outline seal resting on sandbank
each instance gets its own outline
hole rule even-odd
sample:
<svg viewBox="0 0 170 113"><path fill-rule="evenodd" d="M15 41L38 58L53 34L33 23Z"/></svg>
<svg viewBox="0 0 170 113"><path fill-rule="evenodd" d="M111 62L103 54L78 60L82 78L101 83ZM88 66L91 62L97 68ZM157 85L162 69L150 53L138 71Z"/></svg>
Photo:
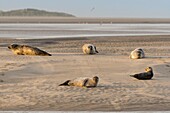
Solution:
<svg viewBox="0 0 170 113"><path fill-rule="evenodd" d="M92 44L84 44L82 47L83 53L86 54L94 54L98 53L97 49L95 48L97 47Z"/></svg>
<svg viewBox="0 0 170 113"><path fill-rule="evenodd" d="M13 53L17 55L32 55L47 56L52 56L52 55L42 50L41 50L38 48L26 45L24 45L12 44L7 47L11 50L12 50Z"/></svg>
<svg viewBox="0 0 170 113"><path fill-rule="evenodd" d="M89 88L90 87L96 87L98 83L99 79L99 77L95 76L92 78L86 77L82 77L71 80L68 80L58 86L72 86L85 87Z"/></svg>
<svg viewBox="0 0 170 113"><path fill-rule="evenodd" d="M130 53L130 58L133 59L140 59L145 57L145 53L144 53L143 49L139 48L137 48Z"/></svg>
<svg viewBox="0 0 170 113"><path fill-rule="evenodd" d="M132 75L130 75L130 76L135 78L139 80L148 80L152 79L152 78L154 74L153 73L153 69L151 67L147 67L145 70L145 72Z"/></svg>

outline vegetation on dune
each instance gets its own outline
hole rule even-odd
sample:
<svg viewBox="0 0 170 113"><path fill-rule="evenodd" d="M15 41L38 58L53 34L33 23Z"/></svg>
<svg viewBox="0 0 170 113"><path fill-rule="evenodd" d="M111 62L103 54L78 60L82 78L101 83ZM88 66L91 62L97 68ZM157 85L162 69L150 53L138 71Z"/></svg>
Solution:
<svg viewBox="0 0 170 113"><path fill-rule="evenodd" d="M5 11L0 10L0 16L51 16L66 17L74 17L76 16L67 13L59 12L51 12L43 10L33 9L29 8L27 9L21 9L17 10Z"/></svg>

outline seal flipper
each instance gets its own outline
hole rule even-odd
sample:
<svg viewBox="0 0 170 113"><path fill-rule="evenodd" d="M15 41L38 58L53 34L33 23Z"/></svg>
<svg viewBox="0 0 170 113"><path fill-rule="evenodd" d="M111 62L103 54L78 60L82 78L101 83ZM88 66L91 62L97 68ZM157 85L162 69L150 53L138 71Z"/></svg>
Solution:
<svg viewBox="0 0 170 113"><path fill-rule="evenodd" d="M69 84L67 84L71 81L69 80L68 80L63 83L58 86L69 86Z"/></svg>
<svg viewBox="0 0 170 113"><path fill-rule="evenodd" d="M88 80L89 79L85 79L83 85L83 87L86 87Z"/></svg>
<svg viewBox="0 0 170 113"><path fill-rule="evenodd" d="M97 51L96 49L96 53L100 53Z"/></svg>
<svg viewBox="0 0 170 113"><path fill-rule="evenodd" d="M96 54L97 53L99 53L96 48L96 46L94 46Z"/></svg>

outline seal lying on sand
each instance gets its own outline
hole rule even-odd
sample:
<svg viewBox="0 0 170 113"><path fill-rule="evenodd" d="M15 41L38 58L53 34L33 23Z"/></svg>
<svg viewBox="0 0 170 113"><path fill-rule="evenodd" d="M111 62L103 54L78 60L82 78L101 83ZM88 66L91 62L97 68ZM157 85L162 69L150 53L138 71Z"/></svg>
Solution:
<svg viewBox="0 0 170 113"><path fill-rule="evenodd" d="M82 48L84 54L94 54L98 53L97 49L95 48L97 47L91 44L84 44Z"/></svg>
<svg viewBox="0 0 170 113"><path fill-rule="evenodd" d="M153 71L151 67L147 67L145 70L145 72L137 74L131 75L130 76L140 80L148 80L152 78L153 76Z"/></svg>
<svg viewBox="0 0 170 113"><path fill-rule="evenodd" d="M96 87L98 83L99 79L99 77L95 76L93 78L83 77L77 78L72 80L68 80L58 86L71 86L86 87Z"/></svg>
<svg viewBox="0 0 170 113"><path fill-rule="evenodd" d="M137 48L130 53L130 58L133 59L137 59L144 58L145 57L145 53L144 53L143 49L139 48Z"/></svg>
<svg viewBox="0 0 170 113"><path fill-rule="evenodd" d="M24 45L12 44L8 46L9 50L10 48L14 54L19 55L35 55L46 56L50 56L52 55L48 53L35 47L30 47L32 46Z"/></svg>

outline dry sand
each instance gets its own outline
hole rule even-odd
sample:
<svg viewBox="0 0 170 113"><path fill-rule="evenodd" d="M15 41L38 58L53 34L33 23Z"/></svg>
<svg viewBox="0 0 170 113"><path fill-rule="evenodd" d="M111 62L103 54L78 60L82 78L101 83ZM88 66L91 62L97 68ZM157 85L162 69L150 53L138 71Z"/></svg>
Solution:
<svg viewBox="0 0 170 113"><path fill-rule="evenodd" d="M170 36L145 36L143 37L96 37L90 38L68 39L53 39L31 40L23 40L1 39L0 42L0 92L0 110L32 110L73 111L159 111L170 110L170 46ZM18 56L13 54L7 47L11 43L27 44L38 47L51 53L54 55L50 57L36 56ZM68 79L72 79L78 77L91 77L96 75L101 77L97 88L87 88L59 86L58 85ZM155 75L152 80L139 80L129 77L129 75L134 73L143 72L145 67L152 66ZM91 43L97 46L99 54L95 55L83 55L81 48L84 43ZM144 59L135 60L129 59L130 52L137 47L143 48L146 54L146 58Z"/></svg>

